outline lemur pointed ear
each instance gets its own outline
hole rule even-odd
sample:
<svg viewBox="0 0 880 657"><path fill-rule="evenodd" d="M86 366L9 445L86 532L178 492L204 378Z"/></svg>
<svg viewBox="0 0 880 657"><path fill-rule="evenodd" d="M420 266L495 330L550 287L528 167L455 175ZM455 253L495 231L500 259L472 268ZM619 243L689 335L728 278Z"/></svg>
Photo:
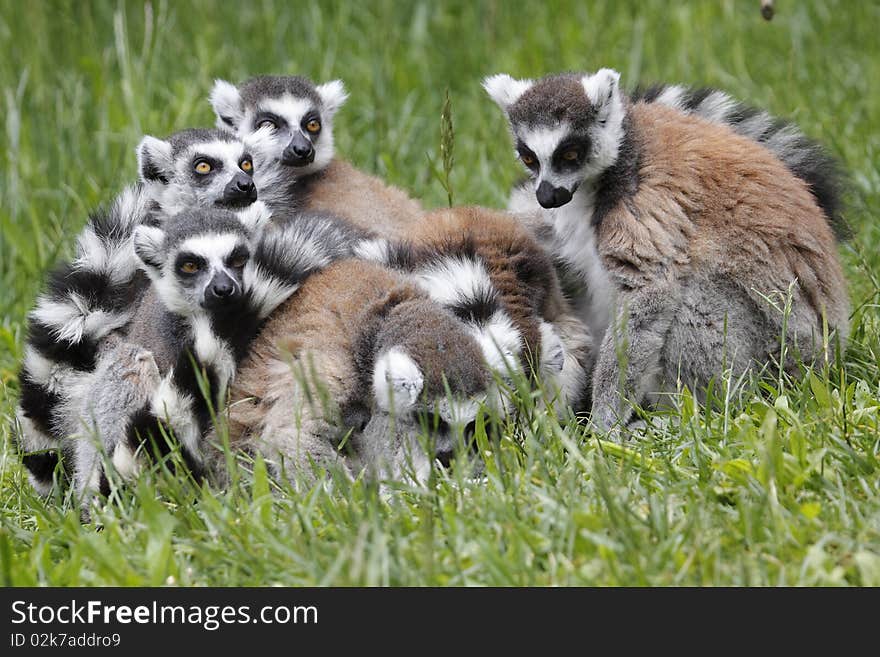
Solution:
<svg viewBox="0 0 880 657"><path fill-rule="evenodd" d="M141 225L136 228L133 235L134 252L148 273L158 273L165 261L165 252L164 248L165 234L160 228L151 226Z"/></svg>
<svg viewBox="0 0 880 657"><path fill-rule="evenodd" d="M159 181L166 184L173 174L173 167L172 148L169 142L147 135L141 141L136 149L138 160L139 175L142 181L147 182Z"/></svg>
<svg viewBox="0 0 880 657"><path fill-rule="evenodd" d="M374 367L373 380L374 395L379 408L387 412L401 413L411 408L421 393L424 386L424 377L417 363L399 347L392 347L377 359Z"/></svg>
<svg viewBox="0 0 880 657"><path fill-rule="evenodd" d="M244 105L240 94L236 86L226 81L217 79L209 96L210 102L217 117L217 127L236 130L239 126L244 117Z"/></svg>
<svg viewBox="0 0 880 657"><path fill-rule="evenodd" d="M587 95L593 106L596 107L601 118L603 112L607 113L614 101L619 98L619 85L620 73L611 69L603 68L594 74L582 77L582 84Z"/></svg>
<svg viewBox="0 0 880 657"><path fill-rule="evenodd" d="M327 83L317 86L316 90L321 99L326 114L331 118L347 100L348 96L342 81L337 79Z"/></svg>
<svg viewBox="0 0 880 657"><path fill-rule="evenodd" d="M534 82L529 79L521 80L517 80L506 74L498 74L484 78L482 85L488 94L505 113L522 95L526 91L533 86Z"/></svg>

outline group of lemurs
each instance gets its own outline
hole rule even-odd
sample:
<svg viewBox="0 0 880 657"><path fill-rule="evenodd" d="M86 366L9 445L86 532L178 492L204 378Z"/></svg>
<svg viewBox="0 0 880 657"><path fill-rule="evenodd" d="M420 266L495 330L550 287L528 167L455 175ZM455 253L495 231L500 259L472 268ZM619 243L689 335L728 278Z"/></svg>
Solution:
<svg viewBox="0 0 880 657"><path fill-rule="evenodd" d="M300 76L261 76L236 85L217 80L210 96L218 127L182 130L165 139L145 136L137 148L140 181L90 216L76 243L76 256L55 269L29 318L17 416L19 444L33 487L46 495L62 472L83 503L110 492L113 481L131 480L151 460L176 450L192 476L225 482L227 451L262 457L274 474L302 485L333 471L382 480L410 475L420 480L469 444L478 422L510 416L515 377L530 381L542 403L560 414L575 411L601 436L626 437L637 406L661 403L661 395L687 387L699 397L721 376L735 380L771 364L795 372L847 338L848 296L836 246L841 234L840 175L834 161L795 127L714 90L662 85L625 94L616 72L604 68L594 74L561 74L528 81L495 74L482 84L507 117L518 157L529 177L512 191L508 212L468 206L427 212L416 200L334 156L333 118L348 97L340 80L318 85Z"/></svg>

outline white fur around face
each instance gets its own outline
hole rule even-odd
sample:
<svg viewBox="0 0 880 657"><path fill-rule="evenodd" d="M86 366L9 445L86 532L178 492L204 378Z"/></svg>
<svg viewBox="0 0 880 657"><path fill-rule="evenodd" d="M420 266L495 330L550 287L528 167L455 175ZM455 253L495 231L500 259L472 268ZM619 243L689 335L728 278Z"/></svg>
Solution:
<svg viewBox="0 0 880 657"><path fill-rule="evenodd" d="M216 79L209 97L210 102L217 117L216 127L235 130L239 127L244 116L243 103L239 92L236 86L224 80ZM231 125L226 121L224 119L231 121Z"/></svg>
<svg viewBox="0 0 880 657"><path fill-rule="evenodd" d="M374 368L373 379L373 388L376 401L379 408L386 412L401 413L411 408L417 400L424 386L424 377L417 363L401 349L393 347L377 358Z"/></svg>
<svg viewBox="0 0 880 657"><path fill-rule="evenodd" d="M184 155L179 155L177 159L180 165L188 171L194 158L198 156L205 156L214 158L222 162L225 171L236 173L240 170L239 165L244 155L244 144L239 141L216 140L209 142L194 144L187 149Z"/></svg>
<svg viewBox="0 0 880 657"><path fill-rule="evenodd" d="M212 207L223 197L226 187L233 177L243 172L240 166L245 154L245 144L233 138L231 140L221 139L191 144L175 156L170 171L164 174L167 182L151 181L147 186L150 197L158 203L165 216L172 216L181 211L194 207ZM198 186L192 183L192 168L195 160L201 156L213 158L221 162L221 167L209 175Z"/></svg>
<svg viewBox="0 0 880 657"><path fill-rule="evenodd" d="M534 190L538 188L542 182L546 181L555 187L563 187L572 191L583 179L584 175L582 170L565 173L559 173L552 170L552 156L560 144L570 134L570 127L566 122L552 127L523 128L517 131L517 136L536 156L540 165L538 176L534 179Z"/></svg>
<svg viewBox="0 0 880 657"><path fill-rule="evenodd" d="M183 241L177 248L177 252L188 252L196 254L203 258L212 274L203 277L204 284L197 294L197 299L185 300L178 287L175 274L172 270L174 263L173 259L169 259L164 263L162 279L156 282L156 291L161 301L172 311L185 316L190 316L200 311L200 301L205 297L205 287L209 285L214 273L225 272L234 282L238 278L227 268L225 260L242 241L241 236L233 233L211 233L193 237Z"/></svg>
<svg viewBox="0 0 880 657"><path fill-rule="evenodd" d="M488 94L505 113L535 82L529 79L517 80L506 74L497 74L484 78L482 85Z"/></svg>
<svg viewBox="0 0 880 657"><path fill-rule="evenodd" d="M288 93L276 98L267 98L260 101L258 108L247 110L238 131L239 137L245 140L253 149L256 170L255 179L261 196L276 175L271 172L280 166L280 157L297 130L311 139L302 129L301 124L307 113L318 110L321 115L322 128L318 139L314 142L315 154L314 160L309 166L295 168L296 175L306 175L320 170L326 167L334 156L334 142L332 125L333 111L328 112L324 106L316 107L313 100L294 96ZM261 111L269 112L283 119L288 124L286 129L258 129L253 125L256 115ZM332 89L326 89L331 100L338 100L338 96L332 96ZM287 181L292 171L285 167Z"/></svg>
<svg viewBox="0 0 880 657"><path fill-rule="evenodd" d="M208 233L184 240L177 248L177 252L190 252L198 255L205 259L214 269L221 271L225 269L224 260L233 252L235 248L242 240L241 236L233 233Z"/></svg>

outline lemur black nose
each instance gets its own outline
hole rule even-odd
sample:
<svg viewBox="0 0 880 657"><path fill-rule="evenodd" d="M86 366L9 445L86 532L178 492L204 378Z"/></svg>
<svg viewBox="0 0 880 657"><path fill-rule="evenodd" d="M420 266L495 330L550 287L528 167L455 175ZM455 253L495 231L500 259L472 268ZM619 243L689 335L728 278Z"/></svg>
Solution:
<svg viewBox="0 0 880 657"><path fill-rule="evenodd" d="M546 181L542 181L536 192L536 196L539 203L543 208L549 209L563 206L571 200L573 195L571 191L563 187L555 187Z"/></svg>
<svg viewBox="0 0 880 657"><path fill-rule="evenodd" d="M227 183L222 197L218 202L219 205L238 207L247 206L257 200L257 189L251 177L243 172L239 172Z"/></svg>
<svg viewBox="0 0 880 657"><path fill-rule="evenodd" d="M315 155L315 150L311 141L301 133L297 133L285 149L282 155L282 160L284 164L297 167L304 166L313 162Z"/></svg>
<svg viewBox="0 0 880 657"><path fill-rule="evenodd" d="M248 178L243 179L239 179L235 181L236 189L244 193L250 193L255 191L255 186L252 179Z"/></svg>
<svg viewBox="0 0 880 657"><path fill-rule="evenodd" d="M228 282L219 282L213 284L211 290L214 295L219 298L224 298L228 297L232 295L234 291L234 285Z"/></svg>
<svg viewBox="0 0 880 657"><path fill-rule="evenodd" d="M241 290L235 281L227 274L219 271L212 279L205 290L205 306L210 309L217 310L227 306L241 296Z"/></svg>

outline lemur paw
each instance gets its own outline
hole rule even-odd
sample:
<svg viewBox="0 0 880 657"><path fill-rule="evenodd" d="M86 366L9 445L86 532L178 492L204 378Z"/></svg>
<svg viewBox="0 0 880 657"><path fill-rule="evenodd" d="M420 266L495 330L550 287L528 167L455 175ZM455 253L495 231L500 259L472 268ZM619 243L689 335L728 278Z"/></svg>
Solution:
<svg viewBox="0 0 880 657"><path fill-rule="evenodd" d="M541 365L542 373L546 375L555 375L562 371L565 361L565 349L560 337L554 327L549 322L542 322L540 327L541 335Z"/></svg>
<svg viewBox="0 0 880 657"><path fill-rule="evenodd" d="M263 201L257 200L247 207L237 212L239 219L244 227L253 234L257 234L271 222L272 217L272 213Z"/></svg>

